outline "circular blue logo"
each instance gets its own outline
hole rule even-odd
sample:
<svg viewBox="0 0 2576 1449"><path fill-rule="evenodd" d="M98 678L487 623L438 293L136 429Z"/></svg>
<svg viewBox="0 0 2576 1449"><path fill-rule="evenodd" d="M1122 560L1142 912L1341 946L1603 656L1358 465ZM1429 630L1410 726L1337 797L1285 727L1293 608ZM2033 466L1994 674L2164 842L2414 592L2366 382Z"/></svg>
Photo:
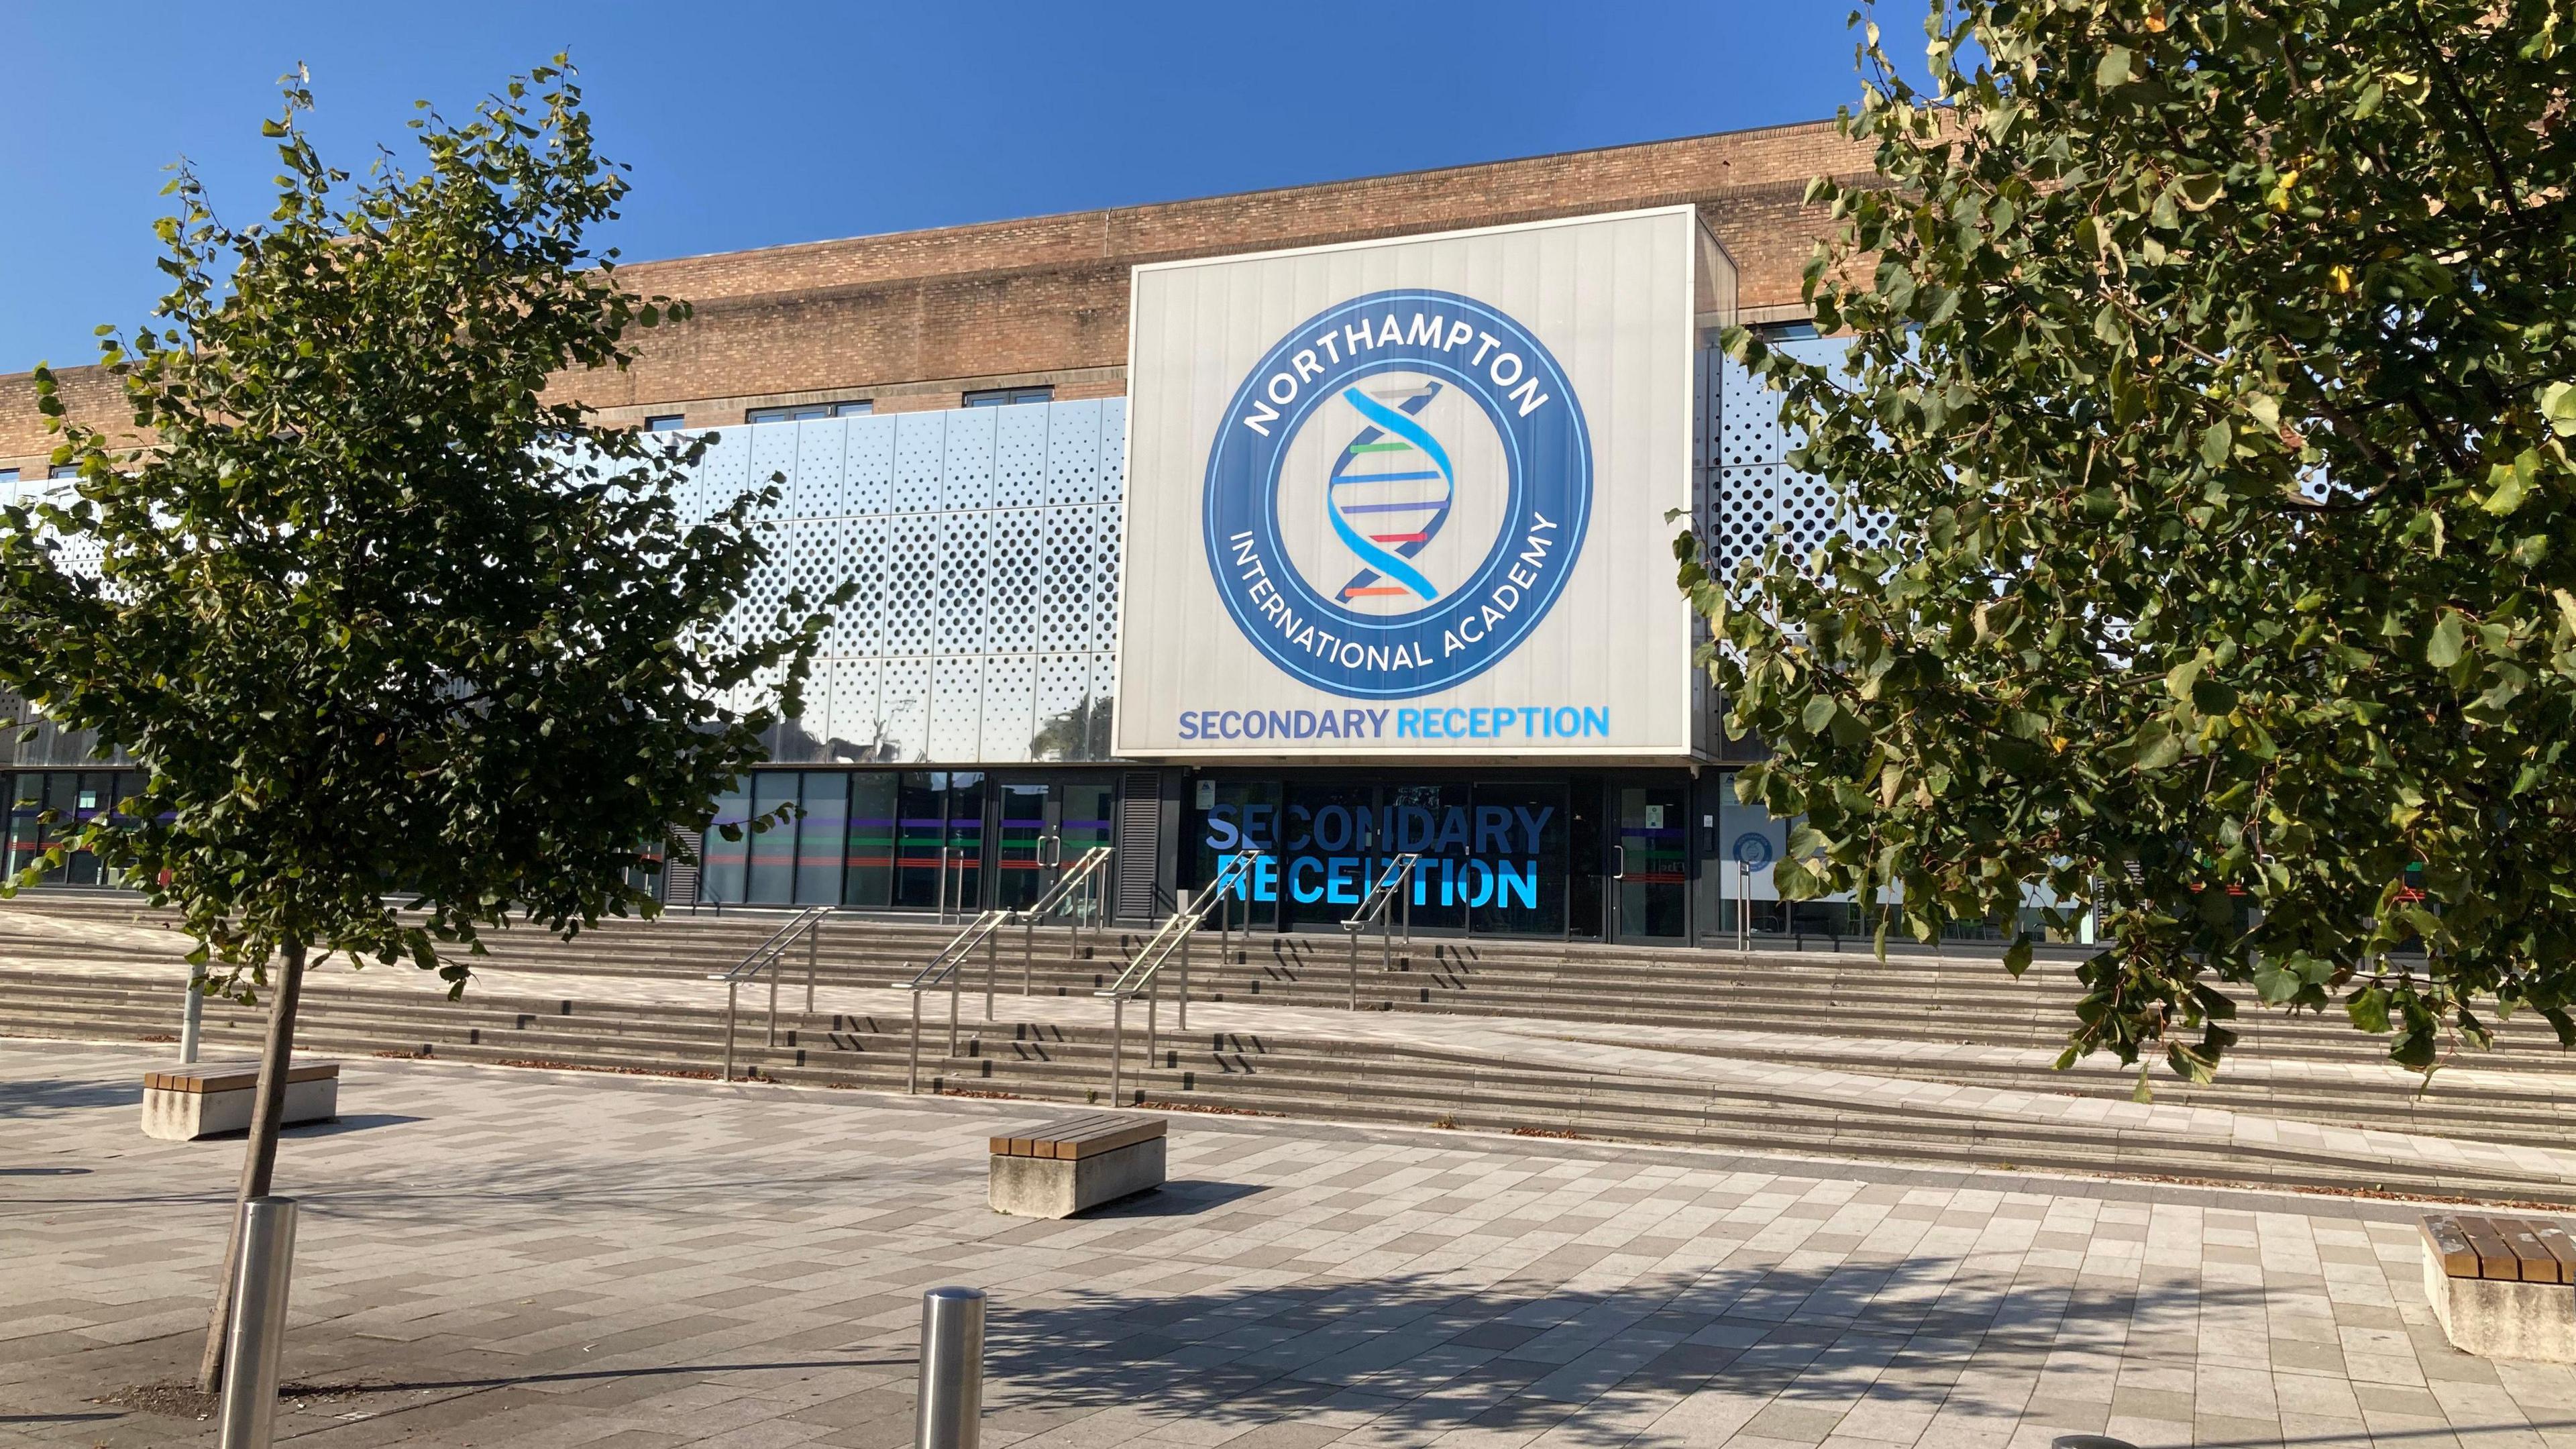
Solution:
<svg viewBox="0 0 2576 1449"><path fill-rule="evenodd" d="M1738 837L1732 848L1732 856L1740 864L1749 869L1758 870L1770 865L1773 860L1773 845L1767 834L1760 832L1746 832Z"/></svg>
<svg viewBox="0 0 2576 1449"><path fill-rule="evenodd" d="M1579 556L1591 509L1592 459L1587 425L1564 371L1543 343L1504 312L1453 292L1412 289L1375 292L1328 308L1277 341L1237 389L1209 457L1203 504L1205 547L1220 597L1246 638L1291 676L1340 696L1379 699L1413 697L1471 680L1511 653L1549 612Z"/></svg>

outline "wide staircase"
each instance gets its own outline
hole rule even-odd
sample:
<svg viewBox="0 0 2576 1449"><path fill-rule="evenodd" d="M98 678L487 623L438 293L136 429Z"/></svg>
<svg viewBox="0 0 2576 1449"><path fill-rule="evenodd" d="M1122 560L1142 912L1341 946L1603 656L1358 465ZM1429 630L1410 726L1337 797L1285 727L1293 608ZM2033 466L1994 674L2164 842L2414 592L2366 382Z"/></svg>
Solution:
<svg viewBox="0 0 2576 1449"><path fill-rule="evenodd" d="M1353 977L1341 938L1236 936L1224 957L1211 933L1193 951L1193 1001L1305 1010L1224 1013L1230 1030L1177 1033L1167 999L1153 1055L1131 1005L1119 1097L1166 1108L1773 1150L1931 1164L2104 1172L2315 1188L2576 1203L2576 1182L2469 1154L2461 1161L2349 1150L2288 1133L2277 1142L2141 1128L2133 1114L2011 1111L1891 1089L1921 1083L2127 1102L2135 1074L2096 1067L2049 1072L2078 991L2067 964L2043 963L2016 982L1988 954L1822 955L1419 940L1384 971L1374 940L1359 954L1359 1017L1323 1018L1349 1002ZM478 964L496 973L453 1003L407 967L316 975L307 990L301 1050L715 1078L727 1054L724 991L706 979L743 958L787 918L769 912L608 923L565 943L535 932L496 933ZM818 990L871 987L886 1010L803 1012L809 954L800 944L785 954L776 1042L769 1042L765 977L745 993L732 1049L737 1076L881 1091L926 1090L1105 1105L1111 1098L1111 1034L1091 1001L1143 939L1103 930L1095 951L1060 927L1001 933L992 958L998 1020L981 1019L986 957L966 961L961 1029L950 1053L944 991L921 1004L929 1020L918 1041L895 993L956 931L933 922L836 917L818 934L809 969ZM2475 1144L2567 1149L2576 1115L2576 1069L2539 1022L2509 1022L2495 1051L2463 1055L2471 1074L2437 1074L2430 1086L2385 1068L2384 1045L2335 1020L2248 1009L2238 1019L2245 1040L2216 1084L2192 1088L2157 1071L2157 1103ZM175 1030L180 941L168 918L122 897L27 896L0 906L0 1034L99 1040L167 1040ZM255 1051L258 1013L210 1002L205 1019L208 1055ZM1407 1012L1437 1017L1409 1036L1380 1030ZM1622 1055L1615 1067L1583 1064L1587 1044ZM1664 1066L1637 1066L1641 1046Z"/></svg>

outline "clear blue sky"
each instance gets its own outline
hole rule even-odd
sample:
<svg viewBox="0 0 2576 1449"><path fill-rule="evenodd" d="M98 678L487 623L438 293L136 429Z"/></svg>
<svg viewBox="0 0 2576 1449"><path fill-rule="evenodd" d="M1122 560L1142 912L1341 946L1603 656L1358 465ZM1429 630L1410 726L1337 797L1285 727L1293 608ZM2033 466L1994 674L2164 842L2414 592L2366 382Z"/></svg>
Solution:
<svg viewBox="0 0 2576 1449"><path fill-rule="evenodd" d="M0 138L0 373L94 358L93 326L138 322L160 290L151 230L168 161L193 157L230 220L263 214L275 155L257 127L275 108L274 78L300 60L311 65L319 107L312 126L329 160L360 170L380 143L403 155L415 97L459 114L503 78L569 46L583 75L605 153L632 164L636 191L607 241L638 260L1301 183L1827 117L1858 93L1841 0L1457 0L1453 3L861 5L730 3L528 4L61 4L0 0L18 94ZM1883 9L1892 49L1912 59L1913 4Z"/></svg>

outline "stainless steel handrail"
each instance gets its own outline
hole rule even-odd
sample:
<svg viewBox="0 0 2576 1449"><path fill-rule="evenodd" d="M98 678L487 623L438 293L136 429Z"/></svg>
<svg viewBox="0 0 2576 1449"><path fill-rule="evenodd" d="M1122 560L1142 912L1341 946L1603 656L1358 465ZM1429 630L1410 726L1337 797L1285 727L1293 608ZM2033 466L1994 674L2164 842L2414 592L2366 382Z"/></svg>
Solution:
<svg viewBox="0 0 2576 1449"><path fill-rule="evenodd" d="M1015 913L1004 908L981 912L904 986L910 994L911 1028L908 1056L908 1092L917 1092L921 1024L920 993L945 982L949 987L948 1054L953 1056L958 1048L960 969L968 953L979 943L985 945L987 958L986 1020L992 1020L992 960L1000 927L1010 921Z"/></svg>
<svg viewBox="0 0 2576 1449"><path fill-rule="evenodd" d="M1096 956L1098 930L1105 903L1102 892L1114 847L1096 846L1065 868L1039 900L1015 913L1024 928L1023 997L1033 995L1034 929L1047 915L1062 913L1068 917L1068 956L1086 924L1092 933L1092 949ZM988 979L988 1019L990 986Z"/></svg>
<svg viewBox="0 0 2576 1449"><path fill-rule="evenodd" d="M788 950L801 935L807 944L807 981L806 1012L812 1012L815 1002L815 983L820 927L833 913L832 907L813 907L803 910L733 966L722 972L710 973L707 979L726 982L728 988L722 1080L732 1081L739 984L768 971L770 988L766 1045L776 1046L778 971Z"/></svg>
<svg viewBox="0 0 2576 1449"><path fill-rule="evenodd" d="M1404 939L1411 946L1410 921L1411 891L1404 889L1414 876L1420 860L1419 852L1406 852L1390 858L1353 915L1340 923L1349 941L1349 1010L1358 1010L1358 941L1372 920L1381 926L1382 970L1392 971L1392 923L1389 917L1390 904L1401 897Z"/></svg>
<svg viewBox="0 0 2576 1449"><path fill-rule="evenodd" d="M1094 996L1113 1001L1112 1102L1117 1105L1123 1100L1124 1010L1126 1003L1141 994L1148 1000L1148 1061L1158 1051L1159 973L1177 952L1180 964L1180 1027L1185 1031L1189 992L1190 940L1220 899L1229 898L1232 886L1250 881L1253 868L1266 852L1248 847L1221 859L1213 879L1193 899L1175 911L1111 985L1095 991Z"/></svg>

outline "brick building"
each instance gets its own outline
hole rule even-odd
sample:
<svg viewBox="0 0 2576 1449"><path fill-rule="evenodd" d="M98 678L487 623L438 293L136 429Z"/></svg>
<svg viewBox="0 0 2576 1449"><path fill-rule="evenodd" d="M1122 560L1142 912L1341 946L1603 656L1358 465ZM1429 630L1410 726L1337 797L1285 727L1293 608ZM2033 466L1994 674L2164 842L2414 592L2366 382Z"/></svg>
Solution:
<svg viewBox="0 0 2576 1449"><path fill-rule="evenodd" d="M1328 770L1284 745L1292 709L1200 710L1207 720L1280 721L1281 743L1227 753L1122 749L1114 705L1137 645L1119 612L1129 555L1131 306L1161 269L1286 253L1361 261L1447 233L1558 236L1537 224L1645 214L1700 236L1700 301L1681 306L1688 457L1655 474L1732 553L1776 526L1828 526L1803 484L1781 467L1777 422L1726 380L1708 325L1722 319L1797 331L1802 271L1823 223L1800 199L1812 176L1866 173L1866 150L1813 123L1243 194L635 264L629 285L691 300L692 320L648 334L631 369L558 380L607 419L655 429L718 429L699 502L775 472L790 479L773 576L755 590L754 609L792 584L858 580L862 598L827 642L805 718L780 732L772 768L743 783L728 811L800 803L805 821L671 879L676 899L943 910L1024 900L1085 846L1116 845L1119 913L1149 916L1210 877L1221 851L1256 847L1276 857L1248 895L1276 928L1322 925L1348 912L1352 890L1406 851L1423 857L1415 923L1433 930L1676 940L1731 926L1733 893L1764 897L1778 823L1746 817L1722 787L1724 758L1703 747L1625 747L1559 755L1537 741L1463 750L1392 746L1369 770ZM31 850L49 830L36 817L111 808L117 779L50 736L15 760L12 850ZM26 374L0 376L0 489L42 487L47 451ZM1369 506L1431 510L1427 527L1346 539L1396 577L1452 514L1446 500ZM95 369L59 369L73 414L111 422L119 409ZM1402 715L1537 730L1549 707L1440 708ZM1622 401L1587 383L1587 404L1603 430ZM1685 653L1653 665L1678 684L1690 672ZM1452 380L1420 384L1403 405L1417 409ZM1486 401L1508 451L1512 410Z"/></svg>

